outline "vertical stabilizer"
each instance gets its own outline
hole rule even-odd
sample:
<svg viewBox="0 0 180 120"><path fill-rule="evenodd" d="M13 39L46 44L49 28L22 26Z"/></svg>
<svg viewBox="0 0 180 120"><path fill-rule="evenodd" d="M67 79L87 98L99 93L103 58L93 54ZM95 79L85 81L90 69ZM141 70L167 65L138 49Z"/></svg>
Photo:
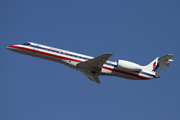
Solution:
<svg viewBox="0 0 180 120"><path fill-rule="evenodd" d="M158 57L149 64L148 65L143 67L143 71L146 71L158 76L161 72L165 66L169 66L169 62L173 61L171 58L175 55L169 54L166 55L161 57Z"/></svg>

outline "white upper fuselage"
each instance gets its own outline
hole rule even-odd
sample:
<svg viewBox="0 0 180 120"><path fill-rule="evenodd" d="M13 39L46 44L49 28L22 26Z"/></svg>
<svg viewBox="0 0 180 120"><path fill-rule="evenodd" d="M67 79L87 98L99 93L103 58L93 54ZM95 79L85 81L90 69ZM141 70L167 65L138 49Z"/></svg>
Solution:
<svg viewBox="0 0 180 120"><path fill-rule="evenodd" d="M72 52L69 51L56 48L43 45L35 43L29 42L28 43L20 45L13 45L6 48L9 49L9 50L23 54L24 54L49 60L61 63L67 66L80 71L83 72L89 71L94 72L92 71L87 69L79 68L76 65L82 62L87 61L94 58L94 57L89 56ZM118 68L116 62L108 61L107 60L105 64L103 64L101 71L97 74L100 75L105 75L122 77L124 78L138 80L143 80L156 78L156 76L147 72L143 71L140 72L136 71L126 71Z"/></svg>

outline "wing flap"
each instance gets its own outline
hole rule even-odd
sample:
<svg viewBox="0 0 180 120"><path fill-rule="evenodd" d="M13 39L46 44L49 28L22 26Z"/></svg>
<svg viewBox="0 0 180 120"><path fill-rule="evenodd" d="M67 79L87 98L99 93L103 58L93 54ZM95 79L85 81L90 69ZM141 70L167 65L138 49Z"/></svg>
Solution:
<svg viewBox="0 0 180 120"><path fill-rule="evenodd" d="M85 72L81 72L88 77L88 78L96 83L100 83L101 85L100 79L99 81L98 75L91 73Z"/></svg>

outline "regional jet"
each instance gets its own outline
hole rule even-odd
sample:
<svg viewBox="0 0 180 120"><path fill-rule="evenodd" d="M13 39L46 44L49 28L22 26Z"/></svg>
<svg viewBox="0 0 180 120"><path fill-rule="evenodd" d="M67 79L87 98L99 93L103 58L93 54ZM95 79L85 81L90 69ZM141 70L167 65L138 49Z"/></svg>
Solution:
<svg viewBox="0 0 180 120"><path fill-rule="evenodd" d="M43 45L31 42L27 42L27 43L9 46L7 49L15 52L40 58L49 60L57 62L65 65L81 72L85 75L91 80L97 83L101 83L98 76L103 75L110 76L114 76L135 80L147 80L157 78L159 78L159 75L165 66L169 66L169 62L174 61L171 59L174 55L170 54L160 57L158 57L146 66L142 66L132 62L124 60L119 60L116 62L108 61L109 57L110 57L114 54L108 53L106 53L97 57L93 57L73 52Z"/></svg>

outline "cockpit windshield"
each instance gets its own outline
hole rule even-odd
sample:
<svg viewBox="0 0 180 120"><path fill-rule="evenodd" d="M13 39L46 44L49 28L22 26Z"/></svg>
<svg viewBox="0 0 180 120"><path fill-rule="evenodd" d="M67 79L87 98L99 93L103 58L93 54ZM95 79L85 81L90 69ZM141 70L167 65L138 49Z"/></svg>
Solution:
<svg viewBox="0 0 180 120"><path fill-rule="evenodd" d="M25 44L21 44L24 45L30 45L30 43L23 43Z"/></svg>

